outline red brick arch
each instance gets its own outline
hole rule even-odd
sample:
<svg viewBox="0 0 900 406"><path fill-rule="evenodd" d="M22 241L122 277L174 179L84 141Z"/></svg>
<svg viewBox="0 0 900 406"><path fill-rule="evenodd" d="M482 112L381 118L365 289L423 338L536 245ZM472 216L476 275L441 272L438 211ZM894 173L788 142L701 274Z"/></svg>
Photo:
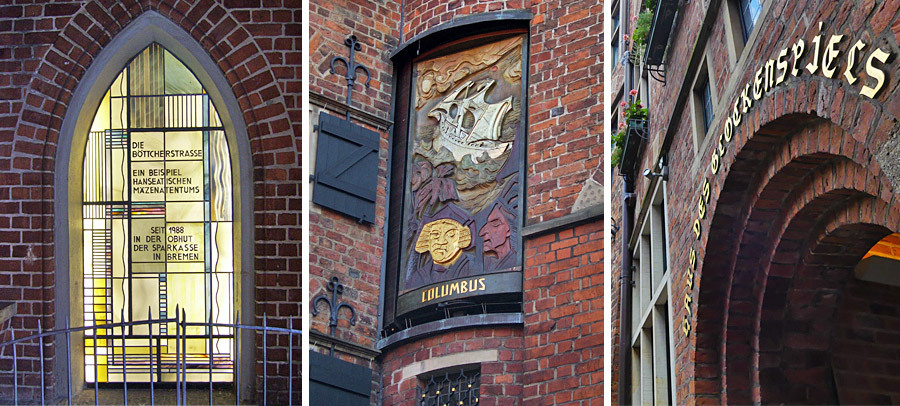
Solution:
<svg viewBox="0 0 900 406"><path fill-rule="evenodd" d="M725 162L730 162L713 209L702 266L696 329L695 376L698 398L733 403L753 403L767 400L760 397L760 371L770 359L759 357L760 345L769 345L764 327L785 321L784 296L798 293L798 289L782 292L783 278L807 267L801 252L817 249L816 240L809 240L810 231L822 226L832 214L852 206L862 199L876 199L884 208L897 207L889 182L881 172L868 149L840 126L812 115L788 114L759 128L748 141L745 134L736 136L735 144L745 143ZM865 250L847 254L848 262L858 261L868 248L887 233L887 217L882 216L877 238L869 243L867 234ZM750 125L752 129L768 115L770 106L761 105Z"/></svg>
<svg viewBox="0 0 900 406"><path fill-rule="evenodd" d="M135 1L117 2L108 8L95 0L76 8L41 59L25 92L25 104L19 117L12 150L14 168L34 171L33 175L23 173L22 184L44 190L40 195L42 213L52 214L53 184L52 180L61 125L76 87L91 64L104 62L95 60L100 51L127 25L145 12L154 11L169 19L190 34L218 64L230 84L242 111L247 127L253 163L258 233L270 234L269 226L277 225L273 216L260 215L283 207L267 200L276 193L267 184L289 177L285 170L274 167L278 150L292 150L291 121L277 81L262 49L251 39L252 33L227 10L215 2ZM45 224L41 238L46 250L52 252L52 220ZM277 163L299 167L298 154L278 154ZM45 266L43 274L53 273L52 266ZM257 248L258 252L265 254L267 250ZM272 236L272 240L284 239Z"/></svg>
<svg viewBox="0 0 900 406"><path fill-rule="evenodd" d="M257 314L268 313L272 325L286 325L287 315L299 316L300 280L300 196L300 126L299 1L275 0L286 8L280 11L250 10L261 5L259 1L205 0L190 2L171 0L128 0L113 2L87 0L77 3L38 2L34 4L4 6L4 17L16 16L33 24L34 30L19 30L7 35L19 35L30 48L13 83L20 101L13 100L0 126L0 172L0 191L5 215L20 221L0 223L9 252L0 252L4 270L19 270L24 278L0 280L4 296L19 303L12 327L22 332L35 330L39 317L44 327L56 325L54 289L56 282L55 255L68 255L65 248L56 251L54 200L67 198L56 194L55 174L57 160L65 159L72 151L61 150L62 124L70 109L82 109L71 104L76 90L92 65L106 63L96 58L127 26L150 11L159 14L185 31L218 65L239 107L247 131L253 184L247 185L253 198L255 254ZM267 16L264 22L256 21L257 14ZM52 357L52 346L44 352Z"/></svg>

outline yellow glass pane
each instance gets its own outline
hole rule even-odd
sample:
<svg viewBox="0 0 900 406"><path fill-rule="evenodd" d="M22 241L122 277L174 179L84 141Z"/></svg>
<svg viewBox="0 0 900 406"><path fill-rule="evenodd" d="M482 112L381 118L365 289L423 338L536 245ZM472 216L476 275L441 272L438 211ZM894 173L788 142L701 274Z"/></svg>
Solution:
<svg viewBox="0 0 900 406"><path fill-rule="evenodd" d="M205 264L202 262L171 262L166 264L167 274L179 273L204 273L205 269Z"/></svg>
<svg viewBox="0 0 900 406"><path fill-rule="evenodd" d="M191 221L203 221L204 217L203 210L204 206L204 202L166 202L166 221L172 222Z"/></svg>
<svg viewBox="0 0 900 406"><path fill-rule="evenodd" d="M164 218L141 218L132 220L132 236L131 247L133 255L133 261L138 262L164 262L166 253L165 238L165 232L166 226Z"/></svg>
<svg viewBox="0 0 900 406"><path fill-rule="evenodd" d="M102 99L91 127L91 132L95 132L104 131L110 129L110 117L111 113L110 106L110 93L108 90Z"/></svg>
<svg viewBox="0 0 900 406"><path fill-rule="evenodd" d="M168 262L203 262L205 258L204 239L204 225L201 223L168 223L166 230L166 253Z"/></svg>
<svg viewBox="0 0 900 406"><path fill-rule="evenodd" d="M190 70L185 66L173 55L165 50L165 94L196 94L202 92L202 86Z"/></svg>
<svg viewBox="0 0 900 406"><path fill-rule="evenodd" d="M202 132L196 131L190 132L169 132L165 133L166 153L167 160L203 160L203 136Z"/></svg>
<svg viewBox="0 0 900 406"><path fill-rule="evenodd" d="M131 157L133 161L160 161L165 158L164 145L164 138L162 133L154 132L137 132L131 134L130 139Z"/></svg>
<svg viewBox="0 0 900 406"><path fill-rule="evenodd" d="M171 201L202 201L204 184L203 165L203 161L168 161L166 165L166 200Z"/></svg>
<svg viewBox="0 0 900 406"><path fill-rule="evenodd" d="M110 88L111 96L123 96L127 94L127 90L125 78L125 74L124 69L116 78L112 84Z"/></svg>
<svg viewBox="0 0 900 406"><path fill-rule="evenodd" d="M133 201L165 201L165 162L132 162L131 167L131 196Z"/></svg>

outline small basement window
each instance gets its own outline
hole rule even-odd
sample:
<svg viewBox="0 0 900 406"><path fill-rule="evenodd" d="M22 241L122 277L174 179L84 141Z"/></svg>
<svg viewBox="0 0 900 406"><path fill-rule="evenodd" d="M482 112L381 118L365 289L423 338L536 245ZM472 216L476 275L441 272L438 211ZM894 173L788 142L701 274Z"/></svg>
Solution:
<svg viewBox="0 0 900 406"><path fill-rule="evenodd" d="M472 406L479 405L480 391L480 365L473 366L452 368L447 370L426 374L419 377L420 385L417 389L417 406Z"/></svg>

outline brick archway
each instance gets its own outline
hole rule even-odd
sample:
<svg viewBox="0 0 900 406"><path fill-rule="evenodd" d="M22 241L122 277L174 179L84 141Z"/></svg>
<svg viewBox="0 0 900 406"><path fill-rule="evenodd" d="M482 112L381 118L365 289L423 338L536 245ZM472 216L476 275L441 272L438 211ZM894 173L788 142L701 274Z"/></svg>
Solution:
<svg viewBox="0 0 900 406"><path fill-rule="evenodd" d="M794 393L778 400L772 396L781 393L760 388L772 380L772 363L779 362L772 352L796 349L805 350L803 340L816 341L817 335L831 326L842 287L852 267L878 239L889 233L892 216L897 216L898 206L889 183L868 150L838 125L812 115L790 114L764 125L750 137L737 153L721 187L710 225L702 266L697 315L695 369L699 398L707 397L722 402L747 404L776 401L816 402L823 389L810 384L804 398ZM835 294L826 301L815 292L817 279L809 274L823 267L829 270L826 281ZM852 246L836 247L833 241L849 233L859 234ZM849 222L848 212L863 207L878 211ZM803 383L813 372L800 368L792 377ZM813 351L823 344L807 345ZM810 313L821 317L808 319ZM787 325L791 331L778 328Z"/></svg>

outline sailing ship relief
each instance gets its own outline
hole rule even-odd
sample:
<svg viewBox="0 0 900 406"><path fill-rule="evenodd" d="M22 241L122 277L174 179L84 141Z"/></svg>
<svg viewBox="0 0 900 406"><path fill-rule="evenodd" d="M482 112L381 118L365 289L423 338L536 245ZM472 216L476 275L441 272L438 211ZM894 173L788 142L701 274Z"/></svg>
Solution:
<svg viewBox="0 0 900 406"><path fill-rule="evenodd" d="M489 41L480 40L476 46L417 62L415 67L416 83L411 118L403 224L404 238L399 291L404 298L401 312L425 304L409 302L424 297L417 291L445 282L484 276L490 290L454 294L466 296L514 292L519 287L503 281L520 279L520 275L508 276L520 271L519 212L520 163L524 130L523 119L522 54L525 36L516 35Z"/></svg>
<svg viewBox="0 0 900 406"><path fill-rule="evenodd" d="M440 103L429 112L428 116L438 120L440 135L435 141L435 149L445 147L452 153L455 160L460 161L468 154L476 164L487 159L482 156L487 153L489 159L496 159L508 149L511 143L500 141L501 125L504 117L511 110L513 97L510 96L498 103L488 103L485 99L487 94L497 83L491 78L475 82L470 80L451 93Z"/></svg>

